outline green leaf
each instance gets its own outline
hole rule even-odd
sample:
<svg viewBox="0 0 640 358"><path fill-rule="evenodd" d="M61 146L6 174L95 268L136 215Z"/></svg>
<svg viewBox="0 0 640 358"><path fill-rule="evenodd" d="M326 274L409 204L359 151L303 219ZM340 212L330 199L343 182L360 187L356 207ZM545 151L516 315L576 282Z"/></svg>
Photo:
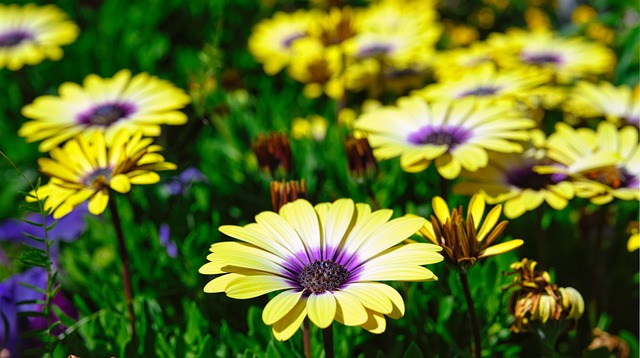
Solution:
<svg viewBox="0 0 640 358"><path fill-rule="evenodd" d="M42 305L46 304L46 301L44 300L40 300L37 299L33 300L28 300L20 301L16 302L17 305L21 305L36 304Z"/></svg>
<svg viewBox="0 0 640 358"><path fill-rule="evenodd" d="M418 346L413 340L409 345L403 356L405 358L422 358L424 357L421 350Z"/></svg>
<svg viewBox="0 0 640 358"><path fill-rule="evenodd" d="M45 243L45 241L44 239L37 236L32 235L25 232L22 232L23 235L28 238L40 243Z"/></svg>
<svg viewBox="0 0 640 358"><path fill-rule="evenodd" d="M45 313L41 312L26 311L24 312L18 312L18 316L21 317L42 317L46 318L47 315Z"/></svg>
<svg viewBox="0 0 640 358"><path fill-rule="evenodd" d="M17 282L22 286L31 289L35 291L44 295L48 294L47 293L47 291L39 287L23 282Z"/></svg>
<svg viewBox="0 0 640 358"><path fill-rule="evenodd" d="M76 323L74 319L64 313L61 308L56 305L52 305L52 309L55 315L55 316L60 320L56 322L60 322L64 324L65 326L70 327L72 326Z"/></svg>

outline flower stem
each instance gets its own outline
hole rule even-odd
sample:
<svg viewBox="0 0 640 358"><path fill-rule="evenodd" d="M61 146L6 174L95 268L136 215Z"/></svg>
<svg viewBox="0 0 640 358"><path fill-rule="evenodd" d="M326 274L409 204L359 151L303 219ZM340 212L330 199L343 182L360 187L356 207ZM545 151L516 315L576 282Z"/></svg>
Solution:
<svg viewBox="0 0 640 358"><path fill-rule="evenodd" d="M443 177L438 172L439 182L439 189L441 198L446 202L448 197L448 180Z"/></svg>
<svg viewBox="0 0 640 358"><path fill-rule="evenodd" d="M128 315L127 317L130 323L133 339L136 339L135 317L133 307L133 294L128 254L127 253L124 236L122 229L121 223L117 208L117 205L114 198L112 197L108 204L113 223L116 233L118 244L119 253L122 261L123 281L123 286Z"/></svg>
<svg viewBox="0 0 640 358"><path fill-rule="evenodd" d="M311 349L310 330L310 326L308 317L304 319L303 324L303 340L304 354L305 358L311 358Z"/></svg>
<svg viewBox="0 0 640 358"><path fill-rule="evenodd" d="M331 324L330 326L322 330L323 334L323 339L325 354L325 358L333 358L335 357L334 353L333 332L333 325Z"/></svg>
<svg viewBox="0 0 640 358"><path fill-rule="evenodd" d="M463 288L471 320L471 324L474 337L475 347L474 351L475 357L480 358L482 350L481 343L481 338L477 315L475 309L473 299L470 291L469 286L468 280L466 272L460 271L460 278Z"/></svg>

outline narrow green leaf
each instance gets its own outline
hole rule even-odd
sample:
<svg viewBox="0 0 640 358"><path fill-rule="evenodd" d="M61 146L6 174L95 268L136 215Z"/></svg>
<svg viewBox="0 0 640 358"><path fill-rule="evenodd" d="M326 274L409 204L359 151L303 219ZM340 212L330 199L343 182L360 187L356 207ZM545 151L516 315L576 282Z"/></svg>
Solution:
<svg viewBox="0 0 640 358"><path fill-rule="evenodd" d="M47 291L39 287L23 282L18 282L18 284L22 285L22 286L33 290L39 293L46 295L47 293Z"/></svg>
<svg viewBox="0 0 640 358"><path fill-rule="evenodd" d="M43 223L32 221L24 218L20 220L24 222L25 222L30 225L39 227L43 227L45 225L41 224Z"/></svg>
<svg viewBox="0 0 640 358"><path fill-rule="evenodd" d="M61 308L56 305L52 305L52 309L55 315L59 320L63 324L68 327L75 325L76 321L72 318L64 313Z"/></svg>
<svg viewBox="0 0 640 358"><path fill-rule="evenodd" d="M24 312L18 312L18 316L21 317L42 317L46 318L46 314L42 312L38 312L26 311Z"/></svg>
<svg viewBox="0 0 640 358"><path fill-rule="evenodd" d="M52 224L46 227L47 232L48 231L51 231L56 226L58 222L56 219Z"/></svg>
<svg viewBox="0 0 640 358"><path fill-rule="evenodd" d="M46 304L46 301L44 300L35 299L33 300L25 300L16 302L17 305L21 305L36 304L42 305Z"/></svg>
<svg viewBox="0 0 640 358"><path fill-rule="evenodd" d="M422 351L414 341L411 341L408 348L407 349L404 353L403 357L406 358L423 358L424 356L422 353Z"/></svg>
<svg viewBox="0 0 640 358"><path fill-rule="evenodd" d="M34 348L28 349L24 351L24 354L30 356L42 356L46 353L48 353L48 349L45 347L40 347L38 348Z"/></svg>
<svg viewBox="0 0 640 358"><path fill-rule="evenodd" d="M46 329L39 329L37 330L33 330L23 333L20 334L20 338L37 338L42 341L46 338L47 334L48 333Z"/></svg>
<svg viewBox="0 0 640 358"><path fill-rule="evenodd" d="M32 266L46 268L48 265L45 263L28 259L21 259L21 262L28 266Z"/></svg>
<svg viewBox="0 0 640 358"><path fill-rule="evenodd" d="M37 236L32 235L25 232L22 232L22 234L28 238L37 242L44 243L45 243L45 240Z"/></svg>

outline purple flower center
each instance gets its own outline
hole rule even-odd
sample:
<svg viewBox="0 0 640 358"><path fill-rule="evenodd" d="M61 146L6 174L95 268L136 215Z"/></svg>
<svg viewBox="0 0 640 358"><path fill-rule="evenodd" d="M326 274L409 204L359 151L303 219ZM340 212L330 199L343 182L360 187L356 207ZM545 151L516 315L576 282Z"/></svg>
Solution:
<svg viewBox="0 0 640 358"><path fill-rule="evenodd" d="M283 47L288 48L290 48L295 40L306 37L307 35L304 33L296 33L288 36L283 39L282 42Z"/></svg>
<svg viewBox="0 0 640 358"><path fill-rule="evenodd" d="M315 260L315 261L305 266L299 274L297 278L299 283L304 289L314 293L321 293L327 291L333 291L345 284L349 276L349 272L346 268L332 260Z"/></svg>
<svg viewBox="0 0 640 358"><path fill-rule="evenodd" d="M358 57L363 58L367 58L383 56L393 49L390 44L372 44L364 47L358 52Z"/></svg>
<svg viewBox="0 0 640 358"><path fill-rule="evenodd" d="M558 64L562 63L562 57L555 53L523 53L521 57L523 61L532 65L539 65L537 66L548 64Z"/></svg>
<svg viewBox="0 0 640 358"><path fill-rule="evenodd" d="M16 31L11 31L0 35L0 48L7 47L12 47L16 46L25 41L33 38L33 36L27 32L20 30L14 30Z"/></svg>
<svg viewBox="0 0 640 358"><path fill-rule="evenodd" d="M461 144L465 143L465 141L471 137L471 133L463 127L444 127L427 125L415 132L410 134L407 139L410 143L417 144L447 145L451 149Z"/></svg>
<svg viewBox="0 0 640 358"><path fill-rule="evenodd" d="M96 106L78 116L78 122L81 124L103 126L107 127L120 120L126 118L135 112L135 106L128 103L114 102L116 103L107 103Z"/></svg>
<svg viewBox="0 0 640 358"><path fill-rule="evenodd" d="M458 96L460 98L468 96L489 96L493 95L498 92L499 89L495 87L485 86L480 86L482 87L475 88L475 89L464 92Z"/></svg>
<svg viewBox="0 0 640 358"><path fill-rule="evenodd" d="M562 174L542 174L538 173L533 170L534 164L527 164L523 166L512 168L511 170L506 172L506 182L521 189L530 189L538 191L544 189L549 185L553 185L567 178Z"/></svg>
<svg viewBox="0 0 640 358"><path fill-rule="evenodd" d="M87 175L83 178L82 182L85 186L93 188L98 188L106 185L111 178L112 174L112 168L100 168Z"/></svg>

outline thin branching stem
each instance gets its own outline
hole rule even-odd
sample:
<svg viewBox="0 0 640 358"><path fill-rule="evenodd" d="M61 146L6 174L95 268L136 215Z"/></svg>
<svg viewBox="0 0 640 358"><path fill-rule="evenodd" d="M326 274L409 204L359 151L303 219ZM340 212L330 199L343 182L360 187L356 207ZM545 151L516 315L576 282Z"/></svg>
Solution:
<svg viewBox="0 0 640 358"><path fill-rule="evenodd" d="M41 216L41 221L44 233L45 256L46 262L45 268L47 275L47 284L45 298L45 302L41 311L45 314L45 319L47 324L46 337L44 343L49 355L52 356L55 345L54 338L51 331L52 321L51 317L53 294L55 284L54 279L55 271L52 267L51 254L51 249L52 243L49 241L47 220L48 210L45 210L44 205L46 198L40 198L38 191L40 186L39 181L35 186L29 179L3 151L0 151L0 155L10 163L10 164L29 186L32 191L38 207L38 210Z"/></svg>

